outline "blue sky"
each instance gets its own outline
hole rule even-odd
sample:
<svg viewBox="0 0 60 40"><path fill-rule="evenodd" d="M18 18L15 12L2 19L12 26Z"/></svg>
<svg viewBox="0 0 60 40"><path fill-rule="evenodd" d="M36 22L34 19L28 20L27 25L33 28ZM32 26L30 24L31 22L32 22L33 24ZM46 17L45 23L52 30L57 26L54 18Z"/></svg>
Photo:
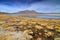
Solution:
<svg viewBox="0 0 60 40"><path fill-rule="evenodd" d="M0 12L11 12L9 13L16 12L26 10L33 10L44 13L60 13L60 0L0 0Z"/></svg>

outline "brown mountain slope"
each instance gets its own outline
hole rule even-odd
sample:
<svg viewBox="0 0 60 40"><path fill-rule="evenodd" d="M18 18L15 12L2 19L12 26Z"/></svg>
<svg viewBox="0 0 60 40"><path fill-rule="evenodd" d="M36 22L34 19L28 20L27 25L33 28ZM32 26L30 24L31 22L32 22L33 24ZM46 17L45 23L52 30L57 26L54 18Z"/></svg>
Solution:
<svg viewBox="0 0 60 40"><path fill-rule="evenodd" d="M24 14L39 14L39 13L33 10L26 10L24 11L17 12L15 13Z"/></svg>

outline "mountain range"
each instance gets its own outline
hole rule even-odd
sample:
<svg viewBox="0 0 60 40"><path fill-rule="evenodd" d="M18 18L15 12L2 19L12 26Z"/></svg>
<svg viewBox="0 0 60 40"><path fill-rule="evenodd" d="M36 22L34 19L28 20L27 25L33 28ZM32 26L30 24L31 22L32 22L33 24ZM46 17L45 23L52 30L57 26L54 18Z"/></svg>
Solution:
<svg viewBox="0 0 60 40"><path fill-rule="evenodd" d="M33 16L40 15L38 16L43 15L48 15L57 16L55 15L60 16L60 13L42 13L32 10L23 10L25 11L21 11L13 13L12 13L0 12L0 14L12 15L14 16L18 15L18 16L22 15L25 16L23 15L28 16L35 15Z"/></svg>

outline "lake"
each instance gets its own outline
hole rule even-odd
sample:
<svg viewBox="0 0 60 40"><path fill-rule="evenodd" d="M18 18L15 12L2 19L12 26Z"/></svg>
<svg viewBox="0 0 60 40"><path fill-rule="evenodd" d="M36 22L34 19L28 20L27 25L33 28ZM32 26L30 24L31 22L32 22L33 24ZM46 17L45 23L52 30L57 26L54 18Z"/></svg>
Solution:
<svg viewBox="0 0 60 40"><path fill-rule="evenodd" d="M36 18L40 18L49 19L60 19L60 16L50 16L46 15L48 16L42 15L44 16L36 16Z"/></svg>

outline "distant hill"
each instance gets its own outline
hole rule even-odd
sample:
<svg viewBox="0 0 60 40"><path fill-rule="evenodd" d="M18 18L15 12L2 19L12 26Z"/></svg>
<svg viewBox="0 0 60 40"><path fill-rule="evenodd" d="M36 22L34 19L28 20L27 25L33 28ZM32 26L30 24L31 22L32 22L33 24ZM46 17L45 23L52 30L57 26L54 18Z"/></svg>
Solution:
<svg viewBox="0 0 60 40"><path fill-rule="evenodd" d="M36 15L41 14L33 10L24 10L26 11L21 11L13 13L10 13L0 12L0 14L4 14L14 16L18 15L17 16L23 15L24 16L28 15L26 16L31 15Z"/></svg>
<svg viewBox="0 0 60 40"><path fill-rule="evenodd" d="M13 13L9 13L12 14L39 14L39 13L33 10L24 10L26 11L21 11ZM0 14L10 14L5 12L4 12L0 12Z"/></svg>
<svg viewBox="0 0 60 40"><path fill-rule="evenodd" d="M39 13L33 10L26 10L24 11L17 12L15 13L22 14L39 14Z"/></svg>
<svg viewBox="0 0 60 40"><path fill-rule="evenodd" d="M43 13L32 10L25 10L23 11L16 12L14 13L10 13L11 14L60 14L60 13ZM5 12L0 12L0 14L9 14L9 13Z"/></svg>
<svg viewBox="0 0 60 40"><path fill-rule="evenodd" d="M22 16L20 15L27 16L31 16L34 15L32 16L40 15L38 16L43 15L47 15L51 16L49 15L53 16L57 16L55 15L60 16L60 13L43 13L37 12L33 10L23 10L25 11L21 11L13 13L12 13L0 12L0 14L4 14L14 16Z"/></svg>

